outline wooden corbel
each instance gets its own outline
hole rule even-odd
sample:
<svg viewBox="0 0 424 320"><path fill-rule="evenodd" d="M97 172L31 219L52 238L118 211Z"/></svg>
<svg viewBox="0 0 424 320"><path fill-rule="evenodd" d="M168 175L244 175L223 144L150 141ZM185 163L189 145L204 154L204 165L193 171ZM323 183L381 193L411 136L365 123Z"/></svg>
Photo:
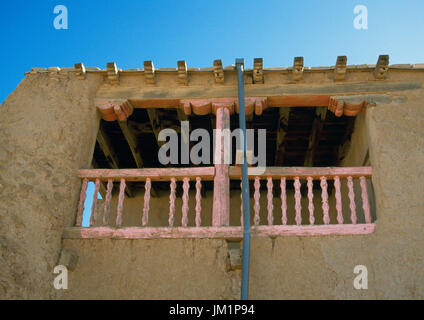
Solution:
<svg viewBox="0 0 424 320"><path fill-rule="evenodd" d="M186 61L184 60L177 62L178 70L178 80L179 84L184 85L188 85L188 75Z"/></svg>
<svg viewBox="0 0 424 320"><path fill-rule="evenodd" d="M380 55L378 59L374 73L376 79L378 80L382 80L386 78L386 76L389 66L389 55Z"/></svg>
<svg viewBox="0 0 424 320"><path fill-rule="evenodd" d="M144 61L144 73L145 83L149 85L154 85L155 83L155 69L152 61Z"/></svg>
<svg viewBox="0 0 424 320"><path fill-rule="evenodd" d="M116 121L114 120L122 121L126 121L128 117L132 114L134 109L132 105L128 100L119 99L99 100L96 100L95 104L101 115L103 120L108 121Z"/></svg>
<svg viewBox="0 0 424 320"><path fill-rule="evenodd" d="M347 68L347 57L345 56L338 56L337 58L336 65L334 71L334 80L337 81L341 81L345 79L346 70Z"/></svg>
<svg viewBox="0 0 424 320"><path fill-rule="evenodd" d="M215 60L213 63L213 67L215 79L215 83L223 84L224 82L224 72L221 60Z"/></svg>
<svg viewBox="0 0 424 320"><path fill-rule="evenodd" d="M304 66L304 58L302 57L295 57L294 60L293 71L292 69L293 79L295 81L299 81L301 80L303 76Z"/></svg>
<svg viewBox="0 0 424 320"><path fill-rule="evenodd" d="M107 70L107 76L109 83L114 85L119 84L119 74L118 69L115 62L110 62L112 63L107 63L107 67L106 72Z"/></svg>
<svg viewBox="0 0 424 320"><path fill-rule="evenodd" d="M349 101L349 98L344 99L344 97L330 97L329 102L328 109L332 112L338 117L341 117L342 115L349 116L355 116L362 112L365 112L367 105L368 107L368 102L363 100L359 101L361 102Z"/></svg>
<svg viewBox="0 0 424 320"><path fill-rule="evenodd" d="M263 58L256 58L254 59L253 74L253 83L255 84L260 83L264 83L263 72Z"/></svg>

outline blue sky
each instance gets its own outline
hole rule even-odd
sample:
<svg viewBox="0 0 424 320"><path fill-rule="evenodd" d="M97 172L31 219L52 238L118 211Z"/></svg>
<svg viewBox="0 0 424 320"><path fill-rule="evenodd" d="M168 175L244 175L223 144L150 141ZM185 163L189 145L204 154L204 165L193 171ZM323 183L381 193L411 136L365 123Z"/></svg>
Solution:
<svg viewBox="0 0 424 320"><path fill-rule="evenodd" d="M415 63L424 62L423 20L424 0L393 1L389 0L342 0L276 1L196 0L192 1L92 0L16 0L0 2L0 38L3 44L0 53L0 61L3 74L0 78L0 103L4 100L23 78L23 74L32 67L69 66L81 61L87 66L96 66L104 68L107 62L115 61L121 69L142 67L143 60L153 60L156 67L175 67L178 59L185 59L189 67L211 67L213 59L222 58L224 66L233 64L236 57L244 57L248 66L252 64L253 57L263 57L265 67L291 66L295 56L305 56L305 66L334 65L337 55L348 55L348 64L375 63L379 54L390 54L391 63ZM354 6L364 4L368 9L368 30L356 30L353 26ZM68 30L57 30L53 27L54 7L61 4L68 8Z"/></svg>
<svg viewBox="0 0 424 320"><path fill-rule="evenodd" d="M390 54L390 63L424 63L424 17L424 0L393 1L389 0L311 0L307 1L199 0L186 1L98 0L8 0L0 3L0 38L3 44L0 53L0 66L3 74L0 78L0 103L5 100L32 67L49 67L53 66L70 67L75 63L82 62L87 66L97 66L103 69L107 62L115 61L119 68L142 68L144 60L153 60L156 67L176 67L177 60L185 59L189 67L211 67L214 59L222 58L224 66L233 64L236 57L244 57L248 68L255 57L263 57L265 67L292 66L294 56L304 56L306 66L326 66L334 64L338 55L348 55L348 64L375 64L379 54ZM57 5L65 5L68 10L68 30L56 30L52 24L56 15L52 12ZM354 9L358 5L365 5L368 10L368 30L358 30L353 27ZM91 205L93 186L91 182L87 197L87 208ZM88 215L84 214L84 225L88 224Z"/></svg>

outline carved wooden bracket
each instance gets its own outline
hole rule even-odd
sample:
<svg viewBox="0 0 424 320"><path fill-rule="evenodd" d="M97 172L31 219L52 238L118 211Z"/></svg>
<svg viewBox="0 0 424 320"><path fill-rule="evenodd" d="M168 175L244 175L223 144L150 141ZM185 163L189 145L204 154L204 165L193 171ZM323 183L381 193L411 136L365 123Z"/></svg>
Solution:
<svg viewBox="0 0 424 320"><path fill-rule="evenodd" d="M341 117L342 115L351 116L355 116L362 112L364 112L369 103L364 100L360 101L362 102L357 102L347 101L341 97L330 97L329 102L328 109L334 113L337 117Z"/></svg>
<svg viewBox="0 0 424 320"><path fill-rule="evenodd" d="M96 108L100 111L103 120L108 121L116 121L114 120L122 121L126 121L129 116L133 113L133 107L129 101L120 99L116 100L107 100L96 100Z"/></svg>
<svg viewBox="0 0 424 320"><path fill-rule="evenodd" d="M216 110L223 107L229 109L230 114L239 113L238 98L215 98L213 99L196 99L180 100L180 107L186 115L191 115L192 113L196 115L206 115L212 113L216 114ZM256 115L261 115L263 111L268 107L267 98L261 97L250 97L245 99L245 111L247 116L255 112Z"/></svg>

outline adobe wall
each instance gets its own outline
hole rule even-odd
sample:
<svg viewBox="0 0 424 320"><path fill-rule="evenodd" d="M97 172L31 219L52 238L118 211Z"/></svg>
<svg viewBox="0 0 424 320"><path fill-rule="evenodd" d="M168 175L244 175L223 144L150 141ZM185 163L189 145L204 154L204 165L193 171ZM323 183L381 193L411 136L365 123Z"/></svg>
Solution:
<svg viewBox="0 0 424 320"><path fill-rule="evenodd" d="M25 78L0 107L0 299L30 298L35 299L55 298L57 292L52 288L53 268L57 264L61 246L61 237L64 227L72 225L74 218L74 210L79 194L81 182L76 178L75 171L82 167L88 167L91 161L99 120L93 101L95 92L103 81L103 75L89 75L85 81L75 80L73 74L38 73Z"/></svg>

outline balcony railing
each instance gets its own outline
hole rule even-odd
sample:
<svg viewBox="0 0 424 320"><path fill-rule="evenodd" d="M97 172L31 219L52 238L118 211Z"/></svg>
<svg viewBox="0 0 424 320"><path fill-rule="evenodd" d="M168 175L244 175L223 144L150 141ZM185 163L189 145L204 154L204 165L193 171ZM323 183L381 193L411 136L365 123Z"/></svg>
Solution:
<svg viewBox="0 0 424 320"><path fill-rule="evenodd" d="M75 227L66 228L64 238L112 238L116 239L159 238L214 238L239 239L243 238L242 219L237 219L240 225L230 225L230 180L241 180L241 171L239 167L230 167L219 172L215 167L191 168L131 169L114 170L104 169L80 170L77 175L82 179L82 185ZM358 235L371 233L375 230L370 207L370 199L367 188L367 179L371 179L372 167L339 168L272 167L266 169L264 173L256 174L253 168L249 168L249 178L254 181L253 205L251 209L253 215L252 236L317 235ZM169 203L168 226L154 227L149 225L151 189L153 181L169 181ZM138 182L145 181L144 201L139 224L135 226L122 226L125 219L125 194L126 182ZM90 227L81 227L87 188L89 181L94 182L95 188L91 210ZM214 198L211 210L202 210L202 181L214 181ZM119 191L116 210L116 218L114 222L109 221L111 205L113 182L119 182ZM181 214L181 223L175 221L176 203L176 185L179 180L183 187ZM97 204L97 196L101 183L108 183L101 217L96 216ZM260 216L261 181L266 181L266 221L261 223ZM189 199L190 181L195 181L195 208L189 208ZM329 189L334 190L333 199L336 214L334 218L330 217ZM206 214L212 214L212 226L201 225ZM302 215L302 192L305 203L307 197L307 220ZM277 211L275 207L276 200L281 208L281 220L275 219ZM193 209L195 213L194 224L189 225L189 213ZM347 201L349 206L349 216L343 215L343 205ZM315 201L319 195L322 211L318 210ZM357 207L357 199L360 192L361 207ZM242 212L242 202L240 198L240 212ZM293 207L289 207L289 202L293 202ZM274 190L279 190L279 194L275 194Z"/></svg>

